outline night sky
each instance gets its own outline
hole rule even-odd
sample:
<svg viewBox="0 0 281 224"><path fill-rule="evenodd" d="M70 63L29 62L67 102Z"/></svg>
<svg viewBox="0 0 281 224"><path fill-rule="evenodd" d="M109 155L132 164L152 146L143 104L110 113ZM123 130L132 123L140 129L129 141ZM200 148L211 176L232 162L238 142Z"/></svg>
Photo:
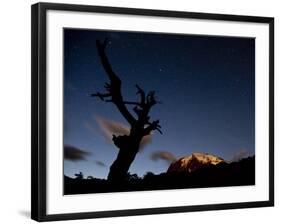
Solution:
<svg viewBox="0 0 281 224"><path fill-rule="evenodd" d="M122 81L123 98L127 100L137 100L135 84L139 85L146 91L155 90L157 98L161 103L152 108L151 115L152 120L159 119L162 127L163 135L156 132L152 135L152 142L146 145L142 151L138 154L130 169L130 173L137 173L140 177L148 171L158 174L167 170L169 163L163 160L151 160L151 154L158 151L166 151L178 158L189 155L193 152L203 152L213 154L228 160L243 154L255 155L254 141L255 105L255 40L249 38L164 34L100 31L92 30L64 29L64 144L76 148L81 155L77 158L65 159L64 166L65 174L72 177L81 170L85 176L90 175L101 178L106 178L110 166L117 156L118 150L110 141L99 121L118 122L122 129L128 124L113 104L103 102L97 98L93 98L88 95L97 91L104 92L104 84L108 79L99 59L95 44L96 39L103 40L107 37L110 41L106 51L113 68Z"/></svg>

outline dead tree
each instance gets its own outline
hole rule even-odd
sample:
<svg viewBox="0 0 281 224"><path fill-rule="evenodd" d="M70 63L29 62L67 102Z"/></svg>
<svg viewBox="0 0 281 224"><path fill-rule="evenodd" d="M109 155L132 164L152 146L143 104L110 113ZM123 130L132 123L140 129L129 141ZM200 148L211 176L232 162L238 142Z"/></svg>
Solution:
<svg viewBox="0 0 281 224"><path fill-rule="evenodd" d="M109 102L114 104L122 115L130 125L130 131L129 135L118 135L120 136L113 135L112 138L114 145L119 148L119 151L116 159L111 166L107 179L113 182L121 182L126 179L126 176L130 166L134 160L136 155L139 151L140 143L143 137L151 134L152 131L156 130L162 134L160 129L159 120L150 121L149 113L152 107L158 103L155 97L155 91L151 91L146 94L142 88L136 85L137 91L137 95L139 95L139 101L127 101L123 99L121 88L122 82L113 70L105 51L108 42L107 38L102 42L97 39L96 44L97 50L103 67L108 77L110 82L105 83L106 92L102 93L98 92L90 95L93 97L97 97L104 102ZM135 117L127 107L127 105L133 106L132 111L136 114Z"/></svg>

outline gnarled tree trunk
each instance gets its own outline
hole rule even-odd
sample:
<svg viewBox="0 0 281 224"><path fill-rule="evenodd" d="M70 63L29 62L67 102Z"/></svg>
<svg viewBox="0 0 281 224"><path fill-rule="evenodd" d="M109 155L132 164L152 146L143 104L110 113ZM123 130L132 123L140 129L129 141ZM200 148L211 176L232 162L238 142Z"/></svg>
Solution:
<svg viewBox="0 0 281 224"><path fill-rule="evenodd" d="M138 102L124 101L121 91L121 86L122 82L113 70L105 53L105 49L107 44L107 39L103 43L98 40L96 42L98 53L105 71L111 83L105 83L106 93L100 93L98 92L90 95L94 97L98 97L105 102L110 102L114 104L122 115L131 126L129 135L117 136L113 135L112 139L115 145L119 150L117 157L111 166L108 176L108 180L112 182L123 182L126 178L129 169L139 150L140 143L143 137L150 134L154 129L162 133L160 129L159 120L151 121L149 115L150 110L157 102L155 98L155 93L153 90L147 94L136 84L137 92L140 96L140 100ZM136 113L136 118L131 114L126 105L132 105L134 106L132 110Z"/></svg>
<svg viewBox="0 0 281 224"><path fill-rule="evenodd" d="M108 180L110 181L119 182L123 182L126 178L129 169L137 154L139 150L140 140L132 137L133 136L125 136L127 135L123 136L113 137L114 144L119 148L119 151L116 159L111 166L110 169L108 176Z"/></svg>

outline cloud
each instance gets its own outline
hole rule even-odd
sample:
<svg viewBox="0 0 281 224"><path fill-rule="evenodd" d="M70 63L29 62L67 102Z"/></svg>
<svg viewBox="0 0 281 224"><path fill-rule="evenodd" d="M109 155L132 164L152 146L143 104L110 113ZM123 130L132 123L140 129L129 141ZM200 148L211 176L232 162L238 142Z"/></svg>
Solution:
<svg viewBox="0 0 281 224"><path fill-rule="evenodd" d="M95 164L101 167L107 167L106 164L101 161L97 160L96 159Z"/></svg>
<svg viewBox="0 0 281 224"><path fill-rule="evenodd" d="M84 123L84 127L89 131L90 131L92 135L96 135L97 133L97 131L93 125L89 122L85 121Z"/></svg>
<svg viewBox="0 0 281 224"><path fill-rule="evenodd" d="M176 157L171 153L166 151L155 151L157 152L153 152L150 157L153 161L163 160L169 163L171 163L175 161L176 161Z"/></svg>
<svg viewBox="0 0 281 224"><path fill-rule="evenodd" d="M118 136L119 135L129 135L130 131L130 128L126 125L122 123L113 121L105 118L95 116L95 120L96 120L99 126L107 141L108 142L112 144L113 143L112 138L113 134ZM143 149L147 144L151 143L152 139L152 134L151 134L142 138L140 145L140 149Z"/></svg>
<svg viewBox="0 0 281 224"><path fill-rule="evenodd" d="M97 122L107 141L111 143L112 143L112 136L113 134L118 135L129 135L130 129L129 131L129 127L124 124L107 119L100 117L95 117L95 119Z"/></svg>
<svg viewBox="0 0 281 224"><path fill-rule="evenodd" d="M86 160L86 157L91 154L90 153L86 151L82 150L70 145L64 145L64 159L67 160L75 162L78 161Z"/></svg>
<svg viewBox="0 0 281 224"><path fill-rule="evenodd" d="M242 149L238 151L233 155L233 156L231 160L231 162L239 161L240 160L244 158L246 158L250 156L250 154L247 150L243 149Z"/></svg>

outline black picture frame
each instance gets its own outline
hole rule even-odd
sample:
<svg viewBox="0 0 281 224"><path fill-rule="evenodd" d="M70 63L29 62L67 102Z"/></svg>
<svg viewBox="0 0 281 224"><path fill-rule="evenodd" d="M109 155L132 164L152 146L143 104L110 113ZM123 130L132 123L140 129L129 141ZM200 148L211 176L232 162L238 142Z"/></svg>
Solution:
<svg viewBox="0 0 281 224"><path fill-rule="evenodd" d="M232 15L171 11L141 9L94 6L84 5L46 3L37 3L32 6L32 16L31 20L32 30L31 36L32 46L31 53L32 63L31 67L32 85L32 141L31 172L32 176L31 189L32 200L31 201L31 218L37 221L46 221L78 219L124 216L155 214L214 210L261 207L274 206L274 18L266 17ZM154 208L106 211L60 214L54 214L50 215L46 213L46 129L47 125L46 114L46 40L46 14L48 10L57 10L83 12L95 12L130 15L153 16L213 20L249 22L269 24L269 151L269 200L265 201L219 204L214 204L190 206L164 207Z"/></svg>

